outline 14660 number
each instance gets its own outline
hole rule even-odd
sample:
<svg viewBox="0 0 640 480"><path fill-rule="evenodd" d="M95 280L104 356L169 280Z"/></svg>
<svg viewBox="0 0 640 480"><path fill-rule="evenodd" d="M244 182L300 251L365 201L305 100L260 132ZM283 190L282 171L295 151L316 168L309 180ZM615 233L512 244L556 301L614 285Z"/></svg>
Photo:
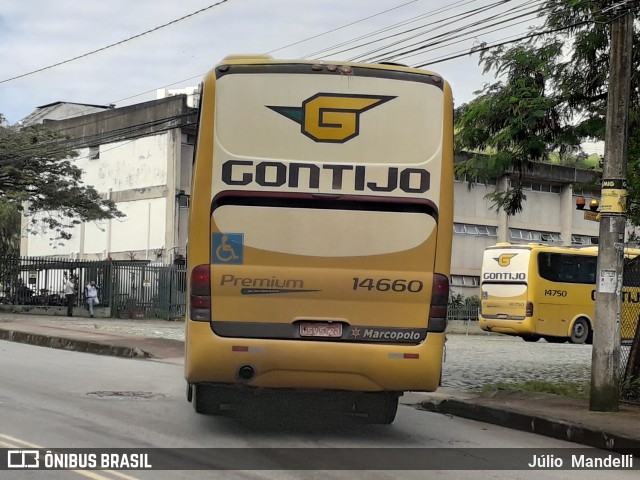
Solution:
<svg viewBox="0 0 640 480"><path fill-rule="evenodd" d="M404 279L389 279L385 278L379 279L365 278L353 277L353 290L365 289L370 291L374 289L378 291L408 292L415 293L420 292L423 288L423 282L419 280L412 280L408 281Z"/></svg>

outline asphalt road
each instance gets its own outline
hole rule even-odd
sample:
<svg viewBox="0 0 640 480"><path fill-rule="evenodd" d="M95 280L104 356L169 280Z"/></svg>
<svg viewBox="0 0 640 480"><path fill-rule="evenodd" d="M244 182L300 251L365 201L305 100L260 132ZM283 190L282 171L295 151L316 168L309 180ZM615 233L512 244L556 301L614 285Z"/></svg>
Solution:
<svg viewBox="0 0 640 480"><path fill-rule="evenodd" d="M207 417L196 414L185 400L182 367L175 364L92 355L0 341L0 447L7 448L160 448L307 448L309 452L328 447L339 449L364 448L505 448L510 447L555 448L578 447L569 443L477 422L418 410L408 405L401 406L395 423L390 426L367 425L362 419L341 414L326 405L319 409L298 408L291 402L277 404L254 401L216 417ZM291 478L424 479L426 472L414 471L249 471L245 472L191 471L79 471L0 472L2 479L42 478L47 479L85 478L102 479L245 478ZM635 479L638 472L610 471L516 471L467 470L463 471L431 471L428 478L564 479L568 478L599 479L606 473L608 479Z"/></svg>
<svg viewBox="0 0 640 480"><path fill-rule="evenodd" d="M443 386L461 390L473 390L486 384L499 382L516 383L528 380L565 381L586 382L590 377L592 347L590 345L552 344L542 340L535 343L528 343L519 338L495 334L468 335L460 334L448 334L447 352L443 375ZM184 324L177 322L138 322L134 325L114 319L107 321L84 321L59 319L60 324L72 323L75 328L86 328L94 331L165 338L184 341Z"/></svg>

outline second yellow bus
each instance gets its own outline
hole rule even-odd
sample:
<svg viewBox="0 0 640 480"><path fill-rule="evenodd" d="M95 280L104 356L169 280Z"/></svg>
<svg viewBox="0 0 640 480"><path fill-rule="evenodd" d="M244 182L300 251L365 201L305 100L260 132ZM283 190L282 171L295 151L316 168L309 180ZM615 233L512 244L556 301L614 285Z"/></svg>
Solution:
<svg viewBox="0 0 640 480"><path fill-rule="evenodd" d="M507 243L500 243L486 249L483 257L481 277L481 309L479 321L482 330L522 337L525 341L534 342L542 338L553 343L571 342L577 344L591 343L593 339L597 265L597 247L575 248L538 244L514 245ZM622 338L632 338L638 321L632 315L623 315ZM638 256L640 250L625 249L626 258ZM623 293L623 300L633 293L626 289Z"/></svg>

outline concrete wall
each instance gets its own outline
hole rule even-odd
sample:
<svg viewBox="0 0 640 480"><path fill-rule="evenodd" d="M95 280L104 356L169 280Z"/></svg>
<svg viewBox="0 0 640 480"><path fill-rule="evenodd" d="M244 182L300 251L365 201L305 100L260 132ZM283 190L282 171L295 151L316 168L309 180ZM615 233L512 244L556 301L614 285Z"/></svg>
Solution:
<svg viewBox="0 0 640 480"><path fill-rule="evenodd" d="M24 235L21 246L21 255L36 256L68 256L74 258L99 259L110 257L116 259L131 258L170 262L175 254L184 253L186 244L185 210L177 207L177 196L182 189L188 196L191 171L194 127L186 121L195 121L195 111L186 107L184 95L119 109L111 110L57 122L46 122L49 128L61 130L73 137L79 155L73 160L83 171L83 183L92 186L106 198L113 200L125 217L106 221L88 223L76 226L71 232L73 238L60 244L52 244L50 232Z"/></svg>

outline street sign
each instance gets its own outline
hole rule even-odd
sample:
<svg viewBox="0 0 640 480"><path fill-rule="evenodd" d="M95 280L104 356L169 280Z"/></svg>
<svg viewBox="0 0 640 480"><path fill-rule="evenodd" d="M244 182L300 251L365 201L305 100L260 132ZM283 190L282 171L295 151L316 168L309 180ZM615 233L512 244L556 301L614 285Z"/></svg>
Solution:
<svg viewBox="0 0 640 480"><path fill-rule="evenodd" d="M600 215L598 212L588 211L584 211L584 219L586 220L595 221L599 221L600 219Z"/></svg>

